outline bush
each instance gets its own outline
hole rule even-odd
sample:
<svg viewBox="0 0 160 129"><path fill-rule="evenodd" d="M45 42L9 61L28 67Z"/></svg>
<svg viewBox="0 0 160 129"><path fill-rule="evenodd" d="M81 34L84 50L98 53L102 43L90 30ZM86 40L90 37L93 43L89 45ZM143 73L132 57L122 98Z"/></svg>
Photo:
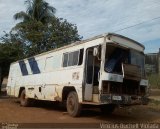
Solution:
<svg viewBox="0 0 160 129"><path fill-rule="evenodd" d="M147 78L149 81L149 83L152 89L160 89L160 74L151 74L147 76Z"/></svg>

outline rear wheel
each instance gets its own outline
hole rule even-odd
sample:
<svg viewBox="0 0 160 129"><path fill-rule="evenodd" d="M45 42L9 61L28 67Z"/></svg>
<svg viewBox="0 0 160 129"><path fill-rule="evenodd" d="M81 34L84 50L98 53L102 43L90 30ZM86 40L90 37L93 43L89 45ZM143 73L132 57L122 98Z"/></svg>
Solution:
<svg viewBox="0 0 160 129"><path fill-rule="evenodd" d="M29 98L26 97L26 93L25 89L21 92L20 99L20 105L25 107L29 106L30 101Z"/></svg>
<svg viewBox="0 0 160 129"><path fill-rule="evenodd" d="M101 105L100 110L101 108L101 112L105 114L112 114L114 111L116 107L116 105L114 104L109 104L107 105Z"/></svg>
<svg viewBox="0 0 160 129"><path fill-rule="evenodd" d="M80 115L81 108L81 104L79 102L77 94L75 91L71 91L73 92L70 92L67 98L67 110L69 114L70 115L74 117L76 117Z"/></svg>

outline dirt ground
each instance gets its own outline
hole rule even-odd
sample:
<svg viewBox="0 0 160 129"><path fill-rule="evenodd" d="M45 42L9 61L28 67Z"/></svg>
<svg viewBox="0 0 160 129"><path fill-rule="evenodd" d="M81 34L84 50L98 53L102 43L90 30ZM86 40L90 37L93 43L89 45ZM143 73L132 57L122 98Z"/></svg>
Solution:
<svg viewBox="0 0 160 129"><path fill-rule="evenodd" d="M0 97L0 123L81 123L81 125L87 123L103 123L101 122L110 123L160 123L160 105L152 103L148 105L135 106L128 108L122 108L116 109L114 113L112 115L108 115L102 114L101 113L98 108L84 108L82 111L81 116L77 118L73 118L68 115L65 109L60 106L51 102L37 101L34 106L35 107L21 107L17 99L6 97Z"/></svg>

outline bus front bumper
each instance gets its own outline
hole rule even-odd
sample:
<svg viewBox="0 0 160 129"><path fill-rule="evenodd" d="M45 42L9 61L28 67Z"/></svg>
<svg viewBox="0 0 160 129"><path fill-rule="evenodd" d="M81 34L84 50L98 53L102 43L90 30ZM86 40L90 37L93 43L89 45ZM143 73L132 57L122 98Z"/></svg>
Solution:
<svg viewBox="0 0 160 129"><path fill-rule="evenodd" d="M101 94L100 96L100 100L102 104L113 104L128 105L135 105L148 104L149 100L146 96L142 96L130 95L121 95L105 94Z"/></svg>

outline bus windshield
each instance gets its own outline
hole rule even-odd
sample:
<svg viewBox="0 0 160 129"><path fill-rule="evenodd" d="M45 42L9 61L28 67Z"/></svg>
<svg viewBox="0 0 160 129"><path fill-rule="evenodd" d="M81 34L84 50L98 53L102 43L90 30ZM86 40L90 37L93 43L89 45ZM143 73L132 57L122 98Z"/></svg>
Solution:
<svg viewBox="0 0 160 129"><path fill-rule="evenodd" d="M134 50L130 50L130 64L136 65L140 66L141 70L141 75L144 76L144 71L145 73L144 68L145 63L144 65L145 59L145 58L144 54L141 53Z"/></svg>
<svg viewBox="0 0 160 129"><path fill-rule="evenodd" d="M113 73L113 72L116 73L122 73L122 63L136 65L140 67L141 69L141 74L143 77L144 73L144 55L141 53L137 51L129 49L121 48L116 46L108 45L107 46L106 51L105 64L105 68L104 68L106 72Z"/></svg>

